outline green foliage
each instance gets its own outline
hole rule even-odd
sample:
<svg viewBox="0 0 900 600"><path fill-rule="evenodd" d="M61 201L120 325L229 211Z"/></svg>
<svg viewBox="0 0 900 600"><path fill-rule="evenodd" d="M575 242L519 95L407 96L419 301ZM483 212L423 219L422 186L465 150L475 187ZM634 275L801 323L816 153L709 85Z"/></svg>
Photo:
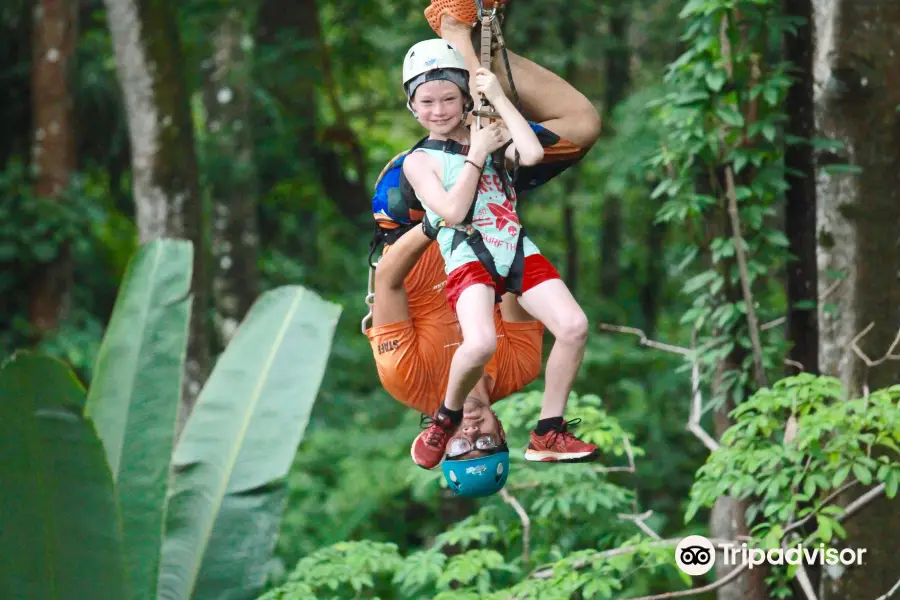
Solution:
<svg viewBox="0 0 900 600"><path fill-rule="evenodd" d="M175 432L173 426L178 413L191 307L190 290L193 252L189 241L157 240L140 248L133 258L124 278L118 300L99 352L85 412L94 423L105 450L115 484L121 513L127 565L135 599L153 600L159 571L159 548L163 538L171 456Z"/></svg>
<svg viewBox="0 0 900 600"><path fill-rule="evenodd" d="M772 387L760 390L730 414L735 422L721 438L722 445L699 471L685 518L689 521L701 506L711 506L715 499L727 495L754 500L748 510L748 519L757 523L752 533L767 547L777 546L791 520L815 517L818 526L806 539L829 543L835 535L844 538L845 532L836 519L844 510L833 503L835 489L884 482L886 496L894 497L900 484L900 461L893 458L900 449L900 385L877 391L865 398L844 400L840 380L803 374L781 380ZM796 434L792 439L784 440L785 425L790 417L796 418Z"/></svg>
<svg viewBox="0 0 900 600"><path fill-rule="evenodd" d="M264 294L253 307L205 385L171 459L190 308L191 246L184 242L158 240L141 248L130 265L95 371L94 388L85 404L83 390L67 367L49 358L16 358L3 373L0 389L12 434L2 438L4 498L17 499L1 512L17 524L2 527L2 535L14 535L4 547L20 547L20 556L34 564L0 571L2 589L21 589L23 597L111 598L167 598L175 600L253 596L264 588L284 503L285 478L307 423L325 367L340 308L299 287L283 287ZM97 571L95 578L82 578L84 565ZM73 595L59 596L52 588L57 584ZM84 547L92 548L88 564L82 559ZM48 534L43 539L29 534L42 528ZM20 525L30 528L28 535L14 528ZM310 356L297 363L305 350Z"/></svg>
<svg viewBox="0 0 900 600"><path fill-rule="evenodd" d="M124 569L122 534L113 482L105 460L103 447L89 419L83 416L84 390L68 368L58 360L19 352L0 369L0 416L4 429L0 439L0 532L0 587L7 598L33 598L81 600L96 597L101 589L105 598L126 599L127 582Z"/></svg>
<svg viewBox="0 0 900 600"><path fill-rule="evenodd" d="M774 0L746 1L692 0L682 9L681 17L689 22L684 39L690 48L670 65L666 78L671 90L652 104L665 134L660 149L649 163L667 175L654 190L653 197L666 199L657 216L659 221L683 224L693 233L693 242L686 250L682 269L702 257L704 263L684 285L683 292L694 297L693 305L680 320L698 334L697 351L706 381L724 364L719 384L714 387L714 406L729 400L739 403L753 387L751 346L746 301L741 292L741 276L727 207L731 196L737 204L744 252L747 256L746 273L755 300L755 311L763 323L779 315L778 293L773 289L770 274L785 266L788 242L775 220L777 203L787 186L783 170L783 143L778 130L786 118L783 102L790 84L788 63L764 63L760 57L766 56L772 37L795 28L795 21L778 16L782 5ZM774 332L763 335L762 358L765 371L780 372L783 344Z"/></svg>
<svg viewBox="0 0 900 600"><path fill-rule="evenodd" d="M336 434L324 429L312 434L291 475L291 498L310 497L289 505L285 517L285 541L317 533L323 541L333 539L299 560L282 585L266 594L265 599L318 597L443 598L502 598L511 594L544 594L555 588L553 598L567 598L578 589L585 597L610 598L625 587L646 585L640 578L621 581L633 573L632 556L617 557L605 562L582 560L619 543L637 543L633 526L616 515L633 510L634 493L611 479L612 474L588 465L545 465L525 462L519 453L513 454L507 490L529 516L528 557L523 556L526 532L517 513L499 495L479 502L476 513L453 523L445 530L429 528L408 530L398 515L449 509L449 504L461 502L447 492L440 475L409 468L408 445L414 430L411 421L360 442L359 456L346 456L346 445L335 448ZM569 409L583 420L577 427L581 437L595 441L610 459L604 464L628 466L625 440L633 439L605 409L599 396L572 394ZM494 406L512 447L524 447L531 426L540 412L541 393L517 394ZM430 541L403 553L395 541L344 542L364 536L383 535L386 526L392 533L384 539L401 539L405 536L430 537ZM321 472L327 464L338 472L334 487L328 485ZM529 578L537 564L554 575ZM593 523L594 527L571 528L572 522ZM671 563L671 551L666 560L650 561L655 566ZM641 457L643 450L631 444L632 456ZM368 474L357 474L356 468L369 468ZM370 523L386 523L373 531Z"/></svg>
<svg viewBox="0 0 900 600"><path fill-rule="evenodd" d="M331 338L341 310L301 287L284 287L265 293L254 305L217 364L200 395L171 459L175 475L171 484L160 576L160 599L246 597L263 586L267 577L267 562L274 546L284 502L284 481L306 427L329 355Z"/></svg>
<svg viewBox="0 0 900 600"><path fill-rule="evenodd" d="M84 216L73 204L74 196L68 195L62 201L37 195L26 172L26 167L21 161L12 161L5 170L0 170L0 309L0 326L0 342L7 348L17 347L33 335L32 328L26 316L28 312L27 298L17 297L15 292L28 283L29 274L60 257L66 242L86 233L88 223Z"/></svg>
<svg viewBox="0 0 900 600"><path fill-rule="evenodd" d="M583 419L575 431L603 447L603 467L626 468L628 439L638 471L595 471L590 465L548 466L522 461L521 451L539 411L541 382L497 405L514 451L508 491L530 517L527 554L521 517L501 496L470 503L448 495L440 474L411 467L408 446L418 430L418 417L391 399L380 387L368 340L360 334L369 226L368 193L385 162L419 138L421 129L405 108L399 86L401 58L410 44L433 35L413 0L317 3L312 13L257 14L261 4L189 0L177 6L206 203L215 184L232 181L234 162L222 153L207 127L203 98L218 25L226 9L238 9L250 78L252 151L260 226L259 266L263 288L302 285L343 306L350 317L337 324L330 361L300 452L293 458L289 439L260 479L221 476L210 496L220 509L173 510L174 528L207 553L184 562L197 580L197 596L257 593L262 580L274 587L265 598L630 598L691 585L673 566L671 548L642 537L619 515L654 510L645 523L667 538L704 532L703 519L716 494L730 492L751 500L755 540L768 544L793 520L810 517L802 533L823 538L842 534L836 509L822 506L829 494L852 481L882 483L892 496L900 480L878 451L897 441L889 389L841 407L833 380L790 379L754 393L747 322L727 213L727 168L733 172L751 286L761 323L784 315L785 303L778 276L788 257L777 217L784 189L783 151L787 144L810 143L816 151L837 152L834 141L790 139L783 135L789 67L777 61L781 34L797 24L783 18L775 0L723 0L512 3L505 35L510 48L573 82L603 112L604 134L578 166L522 199L520 212L543 253L560 268L593 324L605 321L642 327L649 338L694 348L708 388L719 365L727 367L707 409L747 399L731 416L738 422L692 483L707 452L685 428L692 389L681 356L641 347L632 336L593 332L568 413ZM69 362L97 396L123 398L132 391L153 396L180 385L160 357L135 362L108 342L162 330L113 316L102 353L100 344L127 266L137 242L129 167L128 134L103 3L83 9L71 91L78 129L78 167L64 199L52 202L34 196L29 170L30 116L27 109L31 60L27 4L17 0L0 7L0 76L7 91L0 150L0 275L0 347L8 351L35 343L29 317L29 279L69 244L74 268L68 314L37 348ZM601 296L597 250L615 234L619 280L613 293ZM772 380L782 372L784 336L773 326L762 333L764 362ZM214 444L179 461L178 484L193 483L220 445ZM139 394L131 399L123 445L140 445L138 412L163 408ZM216 455L215 465L266 462L233 444ZM627 46L629 81L614 81L608 50ZM612 34L609 17L625 12L631 23L626 40ZM187 299L172 286L164 311L173 320ZM790 413L800 419L797 437L786 446L780 434ZM140 478L124 450L113 478ZM771 597L780 597L794 573L775 571ZM107 445L111 418L90 412ZM250 384L229 379L216 394L221 398ZM626 86L627 97L608 107L610 87ZM211 435L234 429L210 418L203 429ZM276 559L267 559L282 508ZM123 509L141 486L119 489ZM827 164L822 172L850 173L855 167ZM254 439L248 447L270 449L278 440ZM250 363L228 361L237 380ZM292 378L319 381L293 364ZM169 470L156 470L150 483L157 486ZM687 33L678 41L673 34L674 22ZM727 47L719 35L727 17ZM299 396L290 407L309 410ZM256 344L268 350L274 335Z"/></svg>

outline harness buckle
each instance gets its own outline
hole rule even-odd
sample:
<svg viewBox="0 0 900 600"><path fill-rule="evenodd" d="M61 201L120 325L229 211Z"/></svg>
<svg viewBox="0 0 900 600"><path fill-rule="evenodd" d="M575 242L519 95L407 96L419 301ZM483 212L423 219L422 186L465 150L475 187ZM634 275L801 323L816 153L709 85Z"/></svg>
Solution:
<svg viewBox="0 0 900 600"><path fill-rule="evenodd" d="M470 223L455 224L451 224L446 221L442 219L437 224L437 229L444 228L452 229L461 233L467 236L471 236L472 234L476 232L476 228Z"/></svg>

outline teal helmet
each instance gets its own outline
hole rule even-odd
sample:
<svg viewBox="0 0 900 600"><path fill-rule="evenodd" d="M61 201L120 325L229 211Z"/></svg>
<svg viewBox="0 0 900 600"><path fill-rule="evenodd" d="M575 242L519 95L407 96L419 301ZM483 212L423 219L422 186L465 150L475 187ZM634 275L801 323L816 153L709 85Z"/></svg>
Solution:
<svg viewBox="0 0 900 600"><path fill-rule="evenodd" d="M449 487L455 494L465 497L482 497L491 495L500 491L506 483L509 471L509 450L504 448L503 450L481 457L464 460L451 460L445 459L442 463L442 470Z"/></svg>

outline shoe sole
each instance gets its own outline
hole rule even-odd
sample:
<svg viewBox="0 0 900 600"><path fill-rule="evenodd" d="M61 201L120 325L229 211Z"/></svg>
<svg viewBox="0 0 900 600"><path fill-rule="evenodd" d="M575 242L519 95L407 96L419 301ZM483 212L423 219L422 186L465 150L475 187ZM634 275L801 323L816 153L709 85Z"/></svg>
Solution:
<svg viewBox="0 0 900 600"><path fill-rule="evenodd" d="M424 434L424 432L417 435L413 443L410 448L410 454L411 458L416 465L423 469L431 471L436 469L441 466L444 459L442 456L440 463L439 461L434 467L427 467L417 462L414 454L414 450L419 437Z"/></svg>
<svg viewBox="0 0 900 600"><path fill-rule="evenodd" d="M550 462L571 463L592 462L599 458L600 454L599 449L590 452L572 453L563 453L543 452L526 450L524 457L526 460L534 462Z"/></svg>

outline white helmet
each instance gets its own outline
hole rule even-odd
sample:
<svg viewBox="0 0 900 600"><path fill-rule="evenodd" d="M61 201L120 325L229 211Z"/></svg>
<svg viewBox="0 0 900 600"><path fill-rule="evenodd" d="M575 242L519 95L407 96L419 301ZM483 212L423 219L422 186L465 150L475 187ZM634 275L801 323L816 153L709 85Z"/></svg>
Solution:
<svg viewBox="0 0 900 600"><path fill-rule="evenodd" d="M439 69L454 69L467 70L463 57L453 45L442 39L438 38L420 42L411 47L404 60L403 67L403 80L404 86L411 80L417 76L427 72Z"/></svg>
<svg viewBox="0 0 900 600"><path fill-rule="evenodd" d="M403 84L408 100L407 106L412 111L411 100L416 88L424 82L436 80L448 80L460 87L467 99L465 111L471 110L473 103L469 89L469 76L463 57L455 47L445 40L439 38L420 42L411 47L404 60L403 67Z"/></svg>

